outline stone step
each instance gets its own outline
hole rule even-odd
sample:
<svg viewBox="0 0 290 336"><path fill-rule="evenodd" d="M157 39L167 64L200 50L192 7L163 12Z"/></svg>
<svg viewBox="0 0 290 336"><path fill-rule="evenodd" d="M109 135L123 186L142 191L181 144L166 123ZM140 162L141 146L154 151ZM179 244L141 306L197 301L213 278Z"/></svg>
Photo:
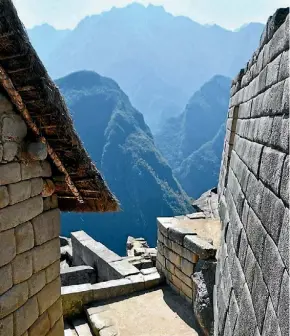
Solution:
<svg viewBox="0 0 290 336"><path fill-rule="evenodd" d="M64 336L78 336L75 330L71 325L66 322L65 321L64 328Z"/></svg>
<svg viewBox="0 0 290 336"><path fill-rule="evenodd" d="M73 325L75 329L76 333L77 336L97 336L99 335L94 335L91 330L89 325L85 319L84 318L80 318L78 319L74 319L72 322Z"/></svg>
<svg viewBox="0 0 290 336"><path fill-rule="evenodd" d="M89 306L85 307L85 311L87 316L88 321L93 331L96 336L115 336L119 335L117 327L115 321L112 320L110 310L110 306L105 304L106 305L99 305L99 303L95 303L97 304L92 304Z"/></svg>

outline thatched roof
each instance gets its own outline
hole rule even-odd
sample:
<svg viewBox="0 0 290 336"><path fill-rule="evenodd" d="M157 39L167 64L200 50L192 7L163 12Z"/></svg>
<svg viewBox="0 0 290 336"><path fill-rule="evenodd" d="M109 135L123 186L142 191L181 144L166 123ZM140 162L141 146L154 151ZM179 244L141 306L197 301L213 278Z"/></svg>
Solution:
<svg viewBox="0 0 290 336"><path fill-rule="evenodd" d="M48 75L45 68L36 53L30 42L25 29L19 19L15 8L11 0L0 0L0 84L6 91L17 110L21 113L32 133L47 143L50 159L53 163L53 174L56 186L60 209L64 211L93 212L117 211L118 204L114 196L109 189L84 148L74 128L73 123L65 103L58 89Z"/></svg>

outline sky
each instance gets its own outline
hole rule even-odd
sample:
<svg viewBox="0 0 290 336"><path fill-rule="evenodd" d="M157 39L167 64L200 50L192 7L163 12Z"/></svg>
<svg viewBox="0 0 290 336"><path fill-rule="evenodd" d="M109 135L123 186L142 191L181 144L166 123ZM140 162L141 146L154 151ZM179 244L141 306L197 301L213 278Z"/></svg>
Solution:
<svg viewBox="0 0 290 336"><path fill-rule="evenodd" d="M217 24L228 29L236 29L249 22L258 22L265 23L270 15L272 15L277 8L289 6L289 0L139 0L135 1L127 0L13 0L21 19L28 29L36 25L47 23L58 29L73 28L86 16L96 14L110 10L113 6L118 7L123 7L133 2L137 2L146 5L150 4L163 6L165 10L175 15L181 15L190 17L193 20L202 24Z"/></svg>

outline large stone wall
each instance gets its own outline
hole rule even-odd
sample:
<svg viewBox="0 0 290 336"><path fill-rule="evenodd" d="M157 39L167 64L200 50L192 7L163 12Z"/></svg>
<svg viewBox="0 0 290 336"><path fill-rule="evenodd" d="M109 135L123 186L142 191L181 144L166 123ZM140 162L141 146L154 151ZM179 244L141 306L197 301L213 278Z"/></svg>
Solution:
<svg viewBox="0 0 290 336"><path fill-rule="evenodd" d="M31 137L24 121L15 111L11 103L4 95L0 93L0 336L63 336L62 304L60 297L60 266L59 262L60 254L59 238L60 224L60 213L57 207L57 200L55 196L50 196L48 185L53 186L49 179L51 175L51 167L48 161L44 160L46 153L45 148L40 144L28 142ZM38 156L42 160L36 160ZM44 195L49 197L43 199Z"/></svg>
<svg viewBox="0 0 290 336"><path fill-rule="evenodd" d="M221 246L219 252L215 292L215 335L289 336L289 119L289 9L280 9L269 20L262 36L260 45L245 69L240 72L232 85L225 143L218 190L219 196L219 209L223 227Z"/></svg>

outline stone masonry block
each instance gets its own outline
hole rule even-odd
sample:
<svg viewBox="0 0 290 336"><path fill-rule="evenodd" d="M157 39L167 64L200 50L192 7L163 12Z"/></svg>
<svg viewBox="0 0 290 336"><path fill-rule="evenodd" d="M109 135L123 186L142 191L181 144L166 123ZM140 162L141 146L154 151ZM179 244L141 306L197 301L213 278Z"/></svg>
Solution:
<svg viewBox="0 0 290 336"><path fill-rule="evenodd" d="M54 304L59 298L60 296L60 291L61 287L60 278L58 278L53 281L45 286L37 295L37 296L39 307L40 314L41 314Z"/></svg>
<svg viewBox="0 0 290 336"><path fill-rule="evenodd" d="M285 203L289 206L289 192L290 188L289 181L289 156L288 154L284 162L283 167L281 180L280 189L280 196Z"/></svg>
<svg viewBox="0 0 290 336"><path fill-rule="evenodd" d="M7 316L11 313L15 311L23 305L28 299L28 286L26 281L22 283L14 286L8 291L4 294L0 296L0 319Z"/></svg>
<svg viewBox="0 0 290 336"><path fill-rule="evenodd" d="M246 194L246 198L250 207L258 214L260 213L262 200L263 194L265 188L262 182L258 180L257 179L254 174L251 173L249 177L247 187Z"/></svg>
<svg viewBox="0 0 290 336"><path fill-rule="evenodd" d="M36 161L42 161L46 159L48 153L47 150L47 145L44 143L40 141L36 142L32 142L27 145L26 151L29 156L30 159Z"/></svg>
<svg viewBox="0 0 290 336"><path fill-rule="evenodd" d="M9 229L28 221L40 214L43 210L43 201L41 196L37 196L32 198L31 198L20 203L15 204L7 207L0 210L0 231Z"/></svg>
<svg viewBox="0 0 290 336"><path fill-rule="evenodd" d="M42 173L42 169L40 161L32 161L30 162L22 162L21 165L21 175L23 180L27 180L29 179L41 177Z"/></svg>
<svg viewBox="0 0 290 336"><path fill-rule="evenodd" d="M244 270L244 274L247 284L248 289L251 291L252 289L253 281L254 277L254 273L257 266L257 262L255 256L252 251L250 246L248 246L247 253L245 261Z"/></svg>
<svg viewBox="0 0 290 336"><path fill-rule="evenodd" d="M253 98L252 106L251 111L251 116L252 118L257 117L261 117L259 116L263 115L263 102L265 94L265 91L264 93L260 93L257 97Z"/></svg>
<svg viewBox="0 0 290 336"><path fill-rule="evenodd" d="M259 215L262 222L266 230L271 236L277 245L278 243L279 233L281 229L283 221L285 207L282 201L272 192L266 188L264 190L261 209Z"/></svg>
<svg viewBox="0 0 290 336"><path fill-rule="evenodd" d="M278 245L278 249L282 259L289 273L289 209L287 208L285 208L285 210L282 227L281 230Z"/></svg>
<svg viewBox="0 0 290 336"><path fill-rule="evenodd" d="M239 307L238 306L237 301L235 297L234 291L232 291L231 296L229 303L228 317L231 322L231 329L229 333L224 335L233 335L235 326L236 324L237 318L240 313Z"/></svg>
<svg viewBox="0 0 290 336"><path fill-rule="evenodd" d="M59 236L60 234L60 213L59 209L52 209L54 210L47 211L41 214L32 220L32 224L34 229L35 237L35 243L36 245L40 245L50 240Z"/></svg>
<svg viewBox="0 0 290 336"><path fill-rule="evenodd" d="M24 281L28 279L32 276L33 272L32 259L32 251L28 251L21 254L17 255L13 261L12 262L12 268L13 280L14 284L17 284Z"/></svg>
<svg viewBox="0 0 290 336"><path fill-rule="evenodd" d="M269 290L270 295L275 311L277 311L280 289L281 282L283 275L285 266L282 260L279 252L273 240L268 236L266 236L263 253L262 270L265 282Z"/></svg>
<svg viewBox="0 0 290 336"><path fill-rule="evenodd" d="M193 231L187 228L177 227L170 227L168 230L168 235L171 240L180 245L183 245L183 240L186 235L197 235Z"/></svg>
<svg viewBox="0 0 290 336"><path fill-rule="evenodd" d="M7 141L15 141L20 143L25 137L27 133L27 127L23 119L19 116L15 114L3 118L2 125L2 139L4 142Z"/></svg>
<svg viewBox="0 0 290 336"><path fill-rule="evenodd" d="M36 321L39 315L37 299L36 297L32 297L20 308L14 313L14 335L17 336L21 336L23 333L23 331L28 330L31 325Z"/></svg>
<svg viewBox="0 0 290 336"><path fill-rule="evenodd" d="M166 269L172 274L175 274L175 265L168 260L165 261L166 265Z"/></svg>
<svg viewBox="0 0 290 336"><path fill-rule="evenodd" d="M162 236L168 237L168 228L172 226L172 218L168 217L170 218L157 218L157 220L158 230L164 235Z"/></svg>
<svg viewBox="0 0 290 336"><path fill-rule="evenodd" d="M46 283L49 283L54 280L58 277L59 277L60 273L60 262L58 259L57 261L53 263L53 264L46 268L45 273L46 271Z"/></svg>
<svg viewBox="0 0 290 336"><path fill-rule="evenodd" d="M64 324L62 316L55 324L48 334L45 336L63 336Z"/></svg>
<svg viewBox="0 0 290 336"><path fill-rule="evenodd" d="M50 329L50 323L47 312L44 312L34 323L29 329L29 336L35 336L46 335Z"/></svg>
<svg viewBox="0 0 290 336"><path fill-rule="evenodd" d="M284 82L283 95L282 99L281 112L282 112L287 115L289 115L289 83L290 79L288 77Z"/></svg>
<svg viewBox="0 0 290 336"><path fill-rule="evenodd" d="M200 259L206 259L214 257L216 253L216 249L209 243L201 238L197 236L191 235L187 235L184 239L184 247L191 251L193 253L198 255Z"/></svg>
<svg viewBox="0 0 290 336"><path fill-rule="evenodd" d="M180 268L180 262L181 264L180 257L180 256L174 252L167 248L164 248L164 250L165 254L164 254L166 259L170 261L172 263L179 268Z"/></svg>
<svg viewBox="0 0 290 336"><path fill-rule="evenodd" d="M1 187L0 188L0 208L2 208L6 207L9 203L9 196L8 192L7 187L3 186Z"/></svg>
<svg viewBox="0 0 290 336"><path fill-rule="evenodd" d="M8 185L8 190L9 194L10 204L11 205L21 202L30 198L31 194L31 182L29 181L22 181L22 182L11 184Z"/></svg>
<svg viewBox="0 0 290 336"><path fill-rule="evenodd" d="M257 80L258 78L258 91L259 93L265 90L268 85L267 79L269 79L268 76L268 71L270 71L272 70L268 68L270 67L265 67L258 75Z"/></svg>
<svg viewBox="0 0 290 336"><path fill-rule="evenodd" d="M234 256L234 260L233 264L229 267L230 276L232 283L233 288L238 305L240 305L242 298L244 285L245 283L245 277L243 271L243 270L237 257Z"/></svg>
<svg viewBox="0 0 290 336"><path fill-rule="evenodd" d="M278 79L279 69L281 57L283 55L278 55L273 61L267 65L267 71L266 86L269 87L277 83Z"/></svg>
<svg viewBox="0 0 290 336"><path fill-rule="evenodd" d="M19 182L21 180L20 165L20 164L16 162L12 162L10 163L4 164L0 164L0 185L7 185L7 184Z"/></svg>
<svg viewBox="0 0 290 336"><path fill-rule="evenodd" d="M284 82L280 82L270 87L264 94L262 106L262 114L265 115L274 115L281 114L282 104L284 86Z"/></svg>
<svg viewBox="0 0 290 336"><path fill-rule="evenodd" d="M10 315L2 319L0 319L0 334L4 336L7 335L12 336L13 334L13 314ZM1 103L0 105L1 107ZM25 334L24 336L26 336Z"/></svg>
<svg viewBox="0 0 290 336"><path fill-rule="evenodd" d="M265 316L267 304L269 296L269 293L266 285L264 281L263 276L261 269L257 264L254 276L251 297L252 295L252 300L255 313L258 327L260 332L262 332L263 323Z"/></svg>
<svg viewBox="0 0 290 336"><path fill-rule="evenodd" d="M189 287L192 288L192 282L191 278L186 275L177 268L175 270L175 275L185 284ZM191 296L190 294L189 298Z"/></svg>
<svg viewBox="0 0 290 336"><path fill-rule="evenodd" d="M14 230L13 229L2 232L0 232L0 256L1 254L0 263L0 267L12 261L16 255L16 245L15 241Z"/></svg>
<svg viewBox="0 0 290 336"><path fill-rule="evenodd" d="M185 274L190 277L193 273L194 272L195 264L194 264L183 258L181 258L181 271Z"/></svg>
<svg viewBox="0 0 290 336"><path fill-rule="evenodd" d="M285 153L289 153L289 117L284 115L285 116L278 116L274 117L272 129L271 136L268 137L267 140L269 144Z"/></svg>
<svg viewBox="0 0 290 336"><path fill-rule="evenodd" d="M257 135L254 137L254 141L257 141L264 144L268 144L271 137L272 127L274 119L273 117L265 116L267 117L263 117L256 119L259 120L259 126Z"/></svg>
<svg viewBox="0 0 290 336"><path fill-rule="evenodd" d="M273 36L269 43L269 58L272 59L274 58L288 48L289 50L289 35L288 37L289 31L289 27L285 21L277 30Z"/></svg>
<svg viewBox="0 0 290 336"><path fill-rule="evenodd" d="M31 297L33 296L41 290L46 284L46 277L45 270L44 270L37 273L33 274L31 278L29 279L28 280L29 297Z"/></svg>
<svg viewBox="0 0 290 336"><path fill-rule="evenodd" d="M60 258L60 243L58 238L55 238L55 239L36 247L32 250L33 252L33 260L34 272L37 272L47 267L53 263Z"/></svg>
<svg viewBox="0 0 290 336"><path fill-rule="evenodd" d="M172 241L171 244L171 249L176 253L180 255L182 255L183 247L180 245Z"/></svg>
<svg viewBox="0 0 290 336"><path fill-rule="evenodd" d="M9 162L13 161L18 154L19 150L19 145L15 142L5 142L3 146L3 160Z"/></svg>
<svg viewBox="0 0 290 336"><path fill-rule="evenodd" d="M0 282L0 295L1 295L7 291L13 286L12 274L12 270L11 263L0 268L0 277L1 281Z"/></svg>
<svg viewBox="0 0 290 336"><path fill-rule="evenodd" d="M164 243L164 237L162 233L161 233L159 229L157 231L157 238L159 242Z"/></svg>
<svg viewBox="0 0 290 336"><path fill-rule="evenodd" d="M260 160L260 159L262 152L263 146L260 144L253 142L251 142L249 148L248 157L247 155L246 161L245 161L250 170L257 176L259 168Z"/></svg>
<svg viewBox="0 0 290 336"><path fill-rule="evenodd" d="M15 229L16 248L17 254L18 254L22 253L33 248L34 244L34 235L33 228L31 222L27 222L17 226Z"/></svg>
<svg viewBox="0 0 290 336"><path fill-rule="evenodd" d="M266 230L264 229L263 225L252 209L250 207L248 217L248 221L246 231L249 243L254 254L259 264L261 265L263 250L261 247L263 246L264 240L267 234Z"/></svg>
<svg viewBox="0 0 290 336"><path fill-rule="evenodd" d="M46 160L40 162L42 170L41 176L44 177L51 177L52 173L51 167L50 163Z"/></svg>
<svg viewBox="0 0 290 336"><path fill-rule="evenodd" d="M264 184L268 185L271 189L277 196L279 193L279 185L281 177L282 172L282 168L285 158L285 154L273 149L269 147L264 147L262 154L262 156L259 174L260 179L264 182Z"/></svg>
<svg viewBox="0 0 290 336"><path fill-rule="evenodd" d="M57 300L52 306L48 308L48 312L50 323L51 327L52 326L62 317L62 302L61 298Z"/></svg>
<svg viewBox="0 0 290 336"><path fill-rule="evenodd" d="M269 298L263 327L263 336L270 335L274 335L281 336L281 332L276 315L275 310L272 303L270 298Z"/></svg>
<svg viewBox="0 0 290 336"><path fill-rule="evenodd" d="M34 178L36 179L31 179L31 197L33 197L41 194L43 187L43 179L41 178Z"/></svg>
<svg viewBox="0 0 290 336"><path fill-rule="evenodd" d="M281 285L278 308L278 322L280 327L281 333L282 336L288 336L289 334L289 282L289 275L285 269Z"/></svg>
<svg viewBox="0 0 290 336"><path fill-rule="evenodd" d="M278 76L278 81L281 81L289 77L289 49L285 51L284 51L281 58L280 63L279 73Z"/></svg>

